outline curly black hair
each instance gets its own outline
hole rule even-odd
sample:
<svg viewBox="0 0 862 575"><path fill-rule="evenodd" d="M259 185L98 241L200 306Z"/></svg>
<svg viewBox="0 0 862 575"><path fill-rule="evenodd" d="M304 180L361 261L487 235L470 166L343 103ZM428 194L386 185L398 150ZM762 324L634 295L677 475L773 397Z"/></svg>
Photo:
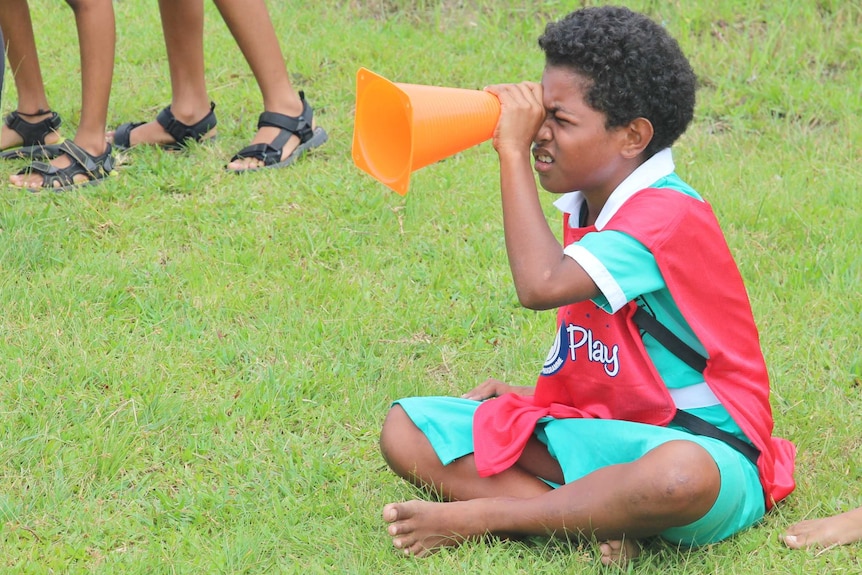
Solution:
<svg viewBox="0 0 862 575"><path fill-rule="evenodd" d="M607 116L607 128L621 127L639 117L647 118L654 127L654 137L645 150L647 158L674 143L685 131L693 116L695 102L696 76L676 40L661 26L646 16L622 7L605 6L586 8L573 12L562 19L548 24L538 43L545 53L546 66L569 68L587 81L586 103Z"/></svg>

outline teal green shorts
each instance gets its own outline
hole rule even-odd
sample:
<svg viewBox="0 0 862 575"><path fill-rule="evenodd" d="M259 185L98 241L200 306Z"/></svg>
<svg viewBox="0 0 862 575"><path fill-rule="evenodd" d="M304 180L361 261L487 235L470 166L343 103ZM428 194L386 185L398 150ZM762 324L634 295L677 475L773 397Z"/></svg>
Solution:
<svg viewBox="0 0 862 575"><path fill-rule="evenodd" d="M694 442L706 449L715 461L721 475L721 488L716 501L708 513L691 524L666 530L659 535L674 543L692 546L709 544L724 539L758 522L765 512L764 496L756 467L737 451L719 440L691 434L683 429L614 420L588 419L555 419L547 417L539 421L535 434L561 466L567 484L608 465L633 462L664 442L683 439ZM452 397L413 397L396 401L426 436L444 465L473 452L472 425L473 415L480 402Z"/></svg>

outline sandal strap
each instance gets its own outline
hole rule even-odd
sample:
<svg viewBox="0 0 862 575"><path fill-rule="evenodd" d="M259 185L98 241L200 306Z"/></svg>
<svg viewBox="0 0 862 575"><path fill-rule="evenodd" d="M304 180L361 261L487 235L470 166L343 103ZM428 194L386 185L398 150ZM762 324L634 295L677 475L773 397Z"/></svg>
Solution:
<svg viewBox="0 0 862 575"><path fill-rule="evenodd" d="M70 140L66 140L58 146L58 150L68 155L71 160L71 164L63 168L59 168L49 163L40 161L34 162L18 174L24 174L35 173L41 175L43 179L41 187L47 189L53 189L55 183L60 183L60 188L75 185L74 177L78 175L85 175L89 181L99 180L109 176L114 168L114 162L111 145L107 144L106 151L98 156L94 156Z"/></svg>
<svg viewBox="0 0 862 575"><path fill-rule="evenodd" d="M36 112L30 113L20 112L20 110L15 110L19 115L25 117L34 117L49 114L54 112L50 109L43 109L39 108Z"/></svg>
<svg viewBox="0 0 862 575"><path fill-rule="evenodd" d="M46 162L37 161L18 173L21 174L30 174L35 173L42 176L42 183L40 187L44 189L52 189L56 187L54 184L59 182L59 187L62 188L73 184L75 175L86 172L80 171L80 167L75 163L66 168L58 168Z"/></svg>
<svg viewBox="0 0 862 575"><path fill-rule="evenodd" d="M252 144L243 148L231 158L231 162L246 158L252 158L262 161L265 167L280 165L286 160L282 158L284 147L293 135L297 136L301 140L297 150L304 151L305 145L314 138L316 132L312 129L313 109L305 98L304 92L300 90L299 94L303 107L303 112L296 117L274 112L266 111L259 115L258 128L267 127L274 127L281 130L271 142Z"/></svg>
<svg viewBox="0 0 862 575"><path fill-rule="evenodd" d="M230 161L232 162L240 159L251 158L259 160L263 162L265 166L269 166L281 161L283 146L277 148L270 144L263 143L249 145L243 148L232 157ZM288 132L282 132L283 135Z"/></svg>
<svg viewBox="0 0 862 575"><path fill-rule="evenodd" d="M176 119L169 106L164 108L157 116L156 120L174 139L178 145L184 145L190 141L198 142L211 130L217 125L217 120L214 113L215 103L211 101L209 113L202 119L198 122L192 125L185 124Z"/></svg>
<svg viewBox="0 0 862 575"><path fill-rule="evenodd" d="M110 143L106 143L106 149L103 154L96 156L90 154L71 140L66 140L57 148L61 151L66 154L72 159L73 163L78 165L89 174L95 177L106 177L114 168L114 160L112 154L112 147Z"/></svg>
<svg viewBox="0 0 862 575"><path fill-rule="evenodd" d="M131 147L130 136L132 130L144 124L144 122L128 122L122 124L114 131L113 142L114 146L120 149L127 149Z"/></svg>
<svg viewBox="0 0 862 575"><path fill-rule="evenodd" d="M51 112L49 117L37 122L29 122L23 119L23 115L17 111L13 111L5 117L4 122L6 126L17 133L22 137L23 141L22 147L36 146L45 144L45 138L51 133L57 131L63 121L56 112Z"/></svg>
<svg viewBox="0 0 862 575"><path fill-rule="evenodd" d="M264 111L259 117L258 124L258 128L265 127L274 127L290 133L285 135L283 131L272 143L272 146L282 149L291 135L296 134L300 139L301 143L307 142L313 135L312 125L313 109L306 101L304 91L299 92L300 99L303 105L303 111L299 116L295 117L274 112Z"/></svg>

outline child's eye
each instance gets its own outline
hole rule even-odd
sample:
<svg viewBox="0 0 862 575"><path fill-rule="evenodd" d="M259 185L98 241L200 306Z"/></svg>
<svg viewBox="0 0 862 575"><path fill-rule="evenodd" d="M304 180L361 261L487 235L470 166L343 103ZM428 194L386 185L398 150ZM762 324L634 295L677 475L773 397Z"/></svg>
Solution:
<svg viewBox="0 0 862 575"><path fill-rule="evenodd" d="M550 121L558 125L564 125L571 124L571 122L557 114L556 110L549 110L546 115L546 121Z"/></svg>

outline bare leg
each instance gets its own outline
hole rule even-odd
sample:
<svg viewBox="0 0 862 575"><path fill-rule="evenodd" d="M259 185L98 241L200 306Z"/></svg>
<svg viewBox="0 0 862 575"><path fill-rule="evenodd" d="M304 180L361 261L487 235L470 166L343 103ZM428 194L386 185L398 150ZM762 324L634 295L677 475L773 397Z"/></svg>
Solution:
<svg viewBox="0 0 862 575"><path fill-rule="evenodd" d="M426 468L428 444L423 434L411 435L400 414L392 408L380 440L384 455L395 472L422 484L436 487L450 502L411 501L386 505L382 512L395 547L410 555L423 556L443 546L452 545L486 534L510 533L524 535L551 535L557 533L615 541L632 541L657 534L671 527L685 525L702 517L713 505L720 487L720 476L713 460L705 450L692 442L676 441L662 445L635 462L607 467L554 490L531 488L526 480L539 466L547 465L548 461L539 457L534 443L519 464L495 477L477 479L471 456L462 458L441 476L438 461Z"/></svg>
<svg viewBox="0 0 862 575"><path fill-rule="evenodd" d="M0 27L0 104L2 104L2 95L4 86L5 74L5 40L2 31L2 27Z"/></svg>
<svg viewBox="0 0 862 575"><path fill-rule="evenodd" d="M264 110L296 117L302 113L303 107L298 94L291 85L282 52L265 4L263 0L213 0L251 68L262 94ZM272 127L259 128L251 143L270 143L279 134L279 129ZM262 161L252 158L245 158L228 163L228 169L241 170L264 166ZM300 144L299 137L293 136L284 147L282 154L282 161Z"/></svg>
<svg viewBox="0 0 862 575"><path fill-rule="evenodd" d="M38 122L49 117L50 113L38 113L50 109L43 82L27 0L4 0L0 12L0 24L8 46L7 54L11 71L14 77L18 99L18 110L28 122ZM4 125L0 129L0 149L6 149L20 145L23 141L20 135ZM59 134L52 134L46 137L46 143L56 143L59 139Z"/></svg>
<svg viewBox="0 0 862 575"><path fill-rule="evenodd" d="M790 548L797 549L820 546L827 547L849 544L862 540L862 507L833 516L819 519L802 521L790 527L787 532L782 538L785 544Z"/></svg>
<svg viewBox="0 0 862 575"><path fill-rule="evenodd" d="M104 154L106 149L105 132L114 63L115 43L115 23L112 0L67 0L75 15L80 48L82 95L81 119L73 141L93 156ZM12 176L10 180L15 186L40 187L43 180L42 175L36 173ZM61 168L71 165L71 159L64 155L51 161L52 165ZM75 182L84 182L89 179L85 174L74 177Z"/></svg>
<svg viewBox="0 0 862 575"><path fill-rule="evenodd" d="M75 13L81 56L82 84L82 106L80 122L74 138L74 142L93 155L103 154L106 148L105 133L114 66L115 44L115 20L112 0L67 0Z"/></svg>
<svg viewBox="0 0 862 575"><path fill-rule="evenodd" d="M415 425L400 405L394 405L388 414L382 430L380 442L384 458L395 473L413 483L435 493L447 501L465 501L493 495L506 496L514 493L521 497L534 497L552 490L549 485L537 478L538 474L553 481L562 482L562 472L557 463L538 442L531 444L522 460L528 462L529 470L522 466L515 466L506 472L489 477L480 477L477 472L472 455L458 459L447 465L442 464L424 434Z"/></svg>
<svg viewBox="0 0 862 575"><path fill-rule="evenodd" d="M203 44L204 24L203 0L159 0L159 7L169 67L172 92L171 111L177 120L188 125L196 124L210 112L210 101L206 87ZM131 130L129 143L133 146L141 144L174 144L174 139L158 122L154 120ZM203 137L204 139L215 134L214 129ZM107 137L113 139L113 131Z"/></svg>

